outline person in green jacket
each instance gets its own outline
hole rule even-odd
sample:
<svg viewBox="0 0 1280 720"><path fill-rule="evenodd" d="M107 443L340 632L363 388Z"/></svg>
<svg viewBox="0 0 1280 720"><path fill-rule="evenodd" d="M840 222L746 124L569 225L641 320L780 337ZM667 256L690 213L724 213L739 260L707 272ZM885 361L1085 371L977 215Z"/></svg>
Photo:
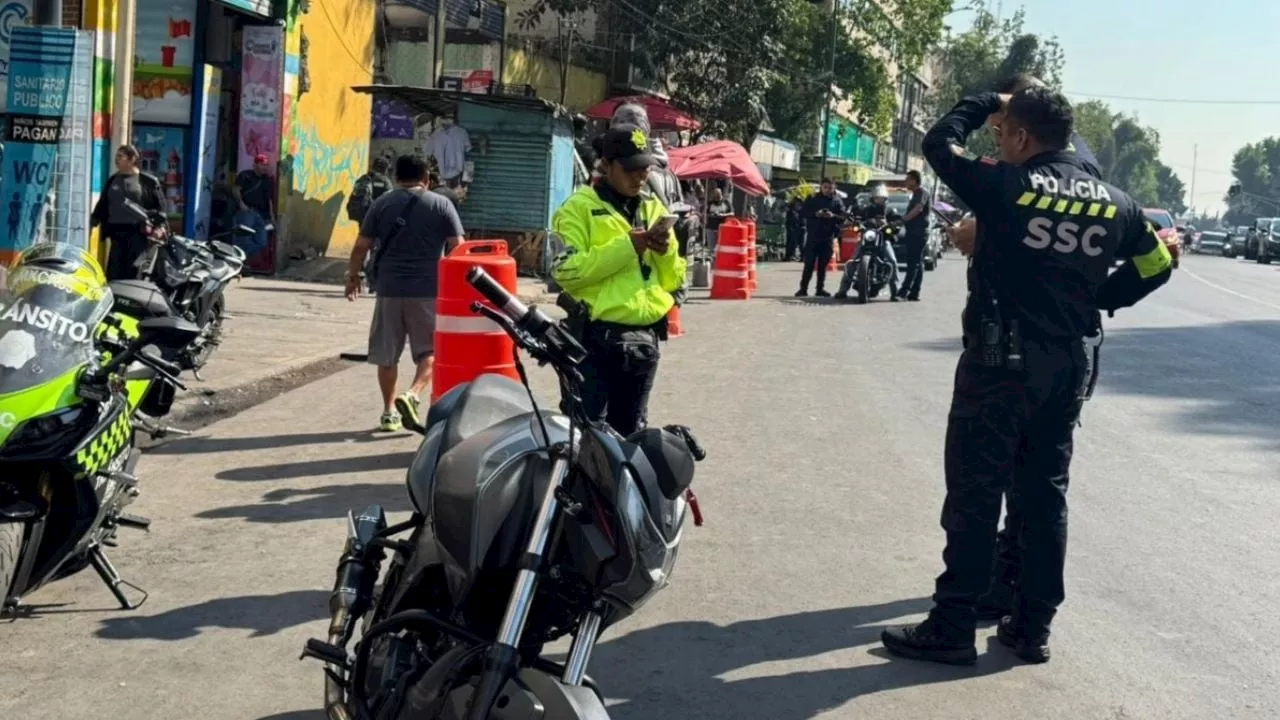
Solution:
<svg viewBox="0 0 1280 720"><path fill-rule="evenodd" d="M623 125L610 128L600 140L602 178L594 187L582 186L556 211L551 228L564 247L552 264L552 277L576 305L581 316L580 339L590 355L581 368L584 377L583 400L590 417L607 422L624 437L646 427L647 405L660 358L659 342L666 339L667 316L674 305L673 293L685 283L686 260L679 256L673 229L674 219L660 201L645 190L651 168L658 162L648 149L648 137L640 127Z"/></svg>

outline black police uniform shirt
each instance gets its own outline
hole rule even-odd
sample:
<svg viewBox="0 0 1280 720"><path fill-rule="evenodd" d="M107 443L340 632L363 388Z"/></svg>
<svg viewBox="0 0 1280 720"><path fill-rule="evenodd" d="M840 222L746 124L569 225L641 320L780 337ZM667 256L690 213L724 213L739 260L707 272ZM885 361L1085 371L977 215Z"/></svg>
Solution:
<svg viewBox="0 0 1280 720"><path fill-rule="evenodd" d="M1003 323L1017 320L1023 336L1047 340L1077 340L1093 330L1098 309L1112 310L1131 305L1169 279L1168 256L1137 204L1122 191L1090 174L1088 159L1069 149L1043 153L1017 166L985 158L971 159L960 154L964 142L1001 105L997 94L989 93L963 99L926 134L922 149L933 170L976 215L978 228L971 270L970 295L963 314L966 333L975 333L993 298L998 300ZM1116 257L1129 258L1125 267L1108 277Z"/></svg>
<svg viewBox="0 0 1280 720"><path fill-rule="evenodd" d="M834 193L829 196L819 193L807 199L804 204L802 214L806 220L807 238L810 242L834 239L839 233L839 229L843 222L842 217L845 213L845 208L841 199ZM818 217L817 213L823 210L830 210L837 217L831 218Z"/></svg>

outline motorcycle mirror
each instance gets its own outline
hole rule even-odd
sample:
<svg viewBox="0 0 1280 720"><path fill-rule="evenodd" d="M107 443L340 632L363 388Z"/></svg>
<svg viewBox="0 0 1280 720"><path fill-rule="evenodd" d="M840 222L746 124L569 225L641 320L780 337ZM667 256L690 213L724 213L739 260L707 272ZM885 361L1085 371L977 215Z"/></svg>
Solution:
<svg viewBox="0 0 1280 720"><path fill-rule="evenodd" d="M139 204L134 201L129 199L125 199L123 205L130 215L134 217L137 222L145 222L149 220L150 216L149 212Z"/></svg>
<svg viewBox="0 0 1280 720"><path fill-rule="evenodd" d="M151 318L140 321L137 326L141 337L150 340L158 340L165 344L184 344L196 338L200 333L200 327L182 318L172 317L162 317L160 318Z"/></svg>

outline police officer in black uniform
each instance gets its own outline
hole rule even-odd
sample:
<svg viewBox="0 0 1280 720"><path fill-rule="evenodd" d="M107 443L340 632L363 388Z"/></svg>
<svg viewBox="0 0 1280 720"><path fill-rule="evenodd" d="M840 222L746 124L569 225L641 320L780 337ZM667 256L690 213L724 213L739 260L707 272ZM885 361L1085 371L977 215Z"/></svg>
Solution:
<svg viewBox="0 0 1280 720"><path fill-rule="evenodd" d="M885 648L900 656L953 664L975 663L976 603L990 581L1002 493L1015 481L1022 525L1018 530L1023 559L1012 615L1001 620L997 636L1026 662L1047 662L1049 627L1064 596L1063 573L1066 545L1066 495L1074 427L1094 376L1083 340L1099 326L1099 311L1130 307L1169 279L1172 259L1142 215L1140 207L1119 189L1093 178L1070 147L1073 119L1070 104L1061 94L1044 87L1030 87L1008 99L993 92L964 99L926 134L923 152L938 176L976 213L978 230L970 266L970 292L963 314L964 350L958 364L946 438L945 468L947 492L941 523L947 535L943 573L937 578L932 611L923 623L882 632ZM999 141L1003 161L965 158L959 146L992 115L1003 111ZM1109 274L1116 257L1127 259L1122 267Z"/></svg>
<svg viewBox="0 0 1280 720"><path fill-rule="evenodd" d="M1014 591L1020 568L1017 534L1021 519L1016 497L1011 488L1005 495L1005 520L997 538L997 554L989 590L978 602L977 613L979 618L985 620L997 620L1011 613ZM1095 178L1102 179L1102 173L1098 162L1085 140L1074 129L1068 149L1076 154L1080 161L1080 168ZM1026 73L1019 73L1003 81L996 89L999 94L1011 95L1029 87L1044 86L1042 81ZM989 118L988 123L996 133L1000 132L1000 118L998 114Z"/></svg>

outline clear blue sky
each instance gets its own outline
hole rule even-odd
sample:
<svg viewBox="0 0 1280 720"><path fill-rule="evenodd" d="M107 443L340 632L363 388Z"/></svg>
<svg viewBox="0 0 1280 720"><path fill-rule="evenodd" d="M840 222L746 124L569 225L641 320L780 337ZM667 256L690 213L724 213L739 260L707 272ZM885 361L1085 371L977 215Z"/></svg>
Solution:
<svg viewBox="0 0 1280 720"><path fill-rule="evenodd" d="M1007 18L1021 5L1026 11L1025 31L1043 35L1056 35L1065 52L1064 90L1075 100L1089 99L1089 94L1149 98L1280 101L1280 66L1275 59L1280 22L1280 3L1273 0L1219 0L1208 2L1179 0L1004 0L1002 11ZM1258 105L1201 104L1127 101L1102 97L1117 111L1137 114L1142 124L1156 128L1161 137L1161 157L1191 189L1194 148L1198 144L1195 197L1188 197L1187 204L1212 211L1222 209L1221 197L1230 183L1231 157L1240 146L1270 135L1280 136L1280 104ZM967 25L965 13L948 19L958 29ZM990 0L993 13L998 0Z"/></svg>

